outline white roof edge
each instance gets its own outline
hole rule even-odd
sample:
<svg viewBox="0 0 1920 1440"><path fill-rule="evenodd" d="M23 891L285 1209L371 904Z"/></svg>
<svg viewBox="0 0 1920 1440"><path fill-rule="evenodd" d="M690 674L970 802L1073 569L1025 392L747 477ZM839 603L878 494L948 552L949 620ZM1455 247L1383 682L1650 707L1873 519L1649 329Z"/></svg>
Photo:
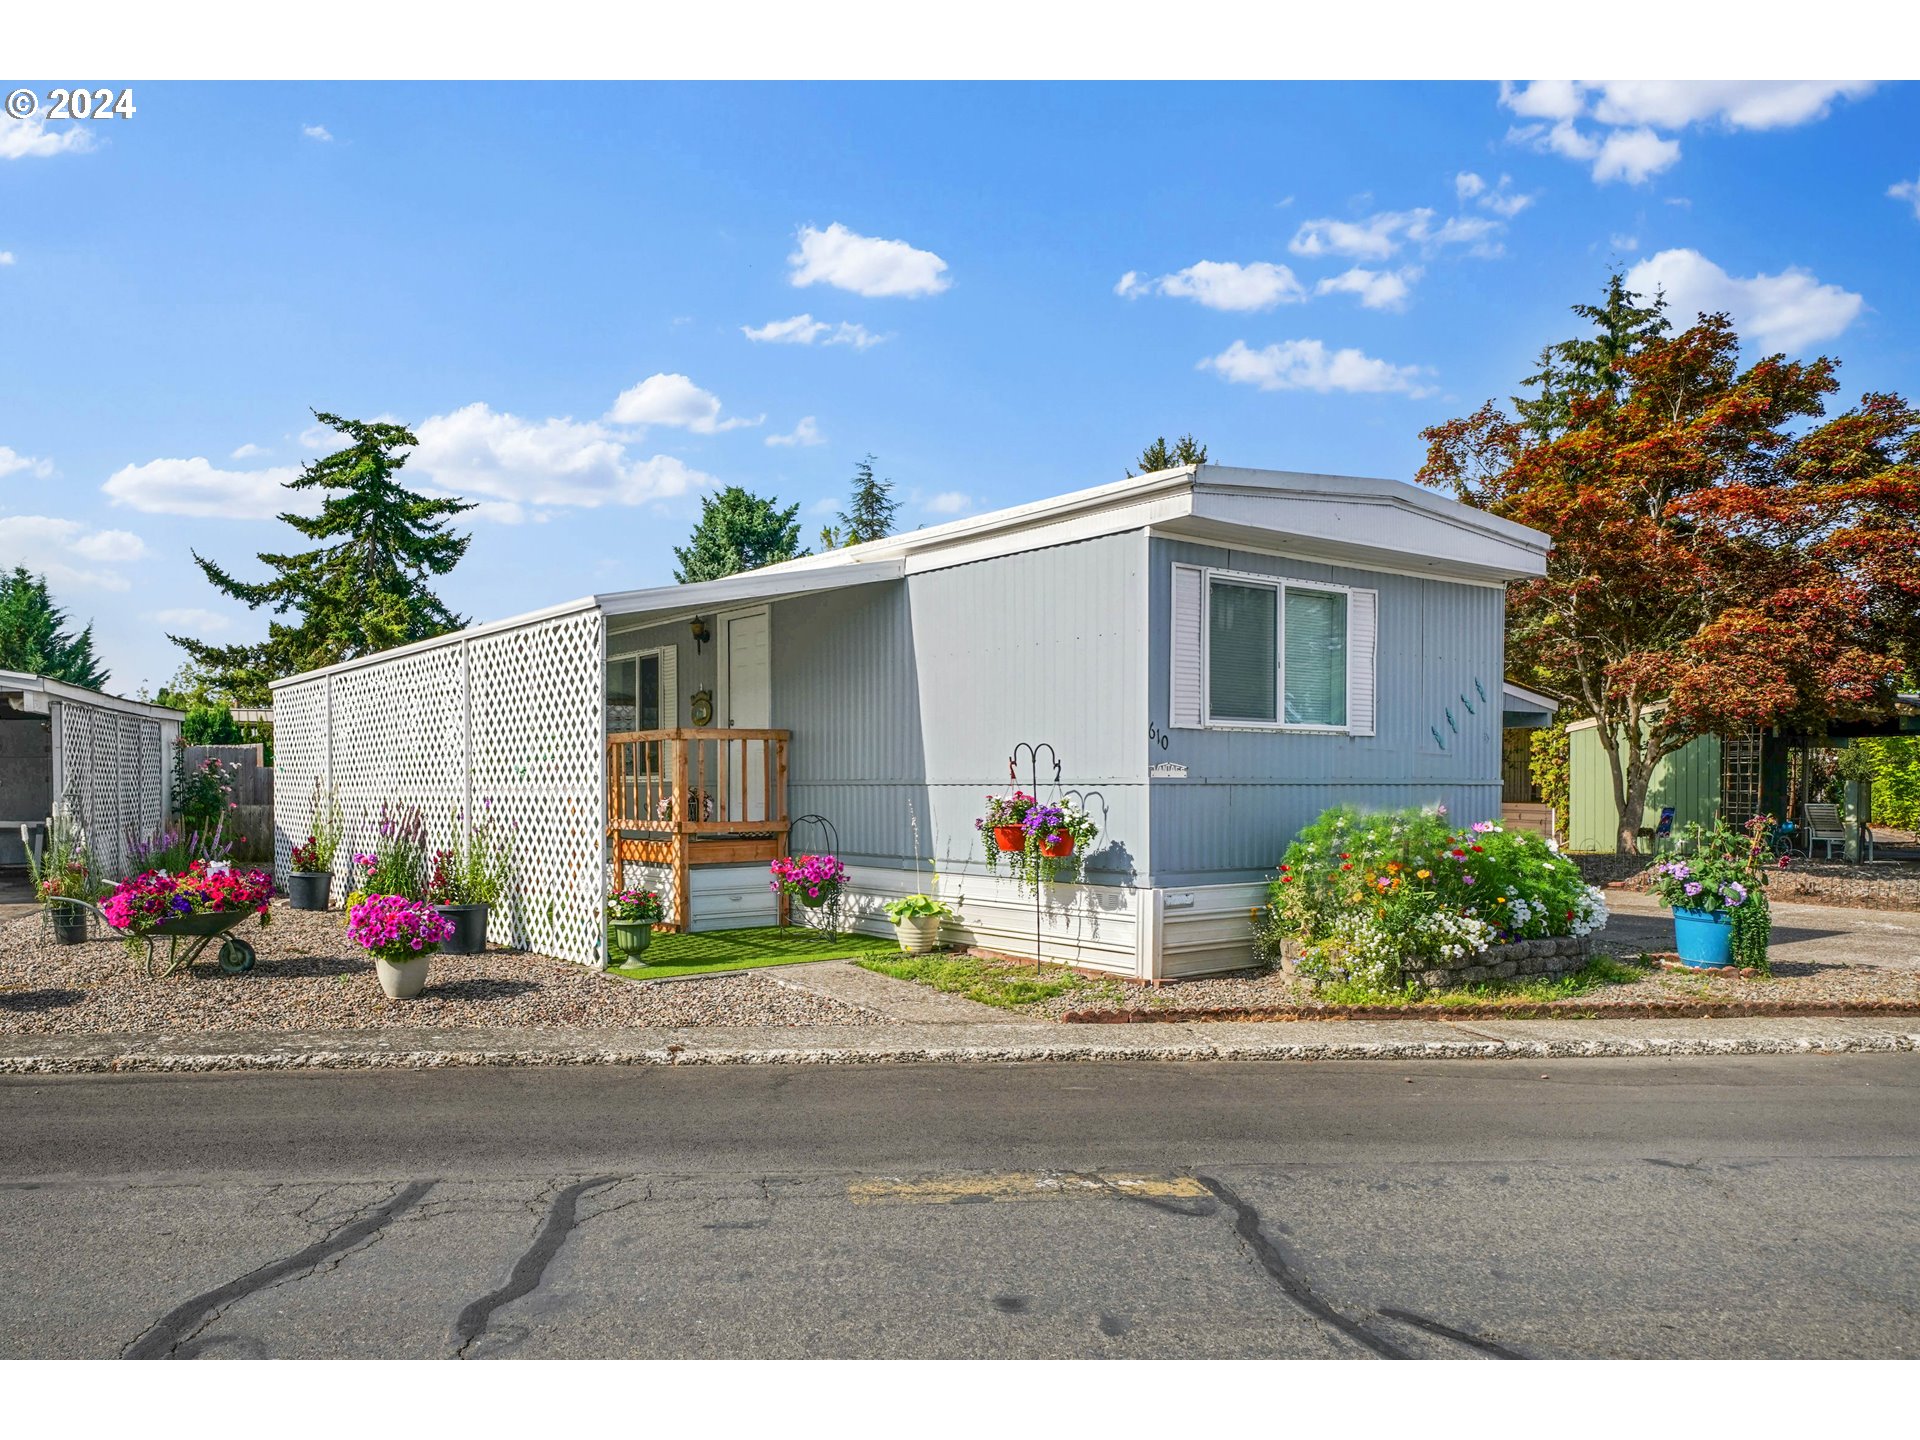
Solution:
<svg viewBox="0 0 1920 1440"><path fill-rule="evenodd" d="M609 616L706 609L739 602L807 593L847 585L898 579L904 574L904 558L896 556L871 556L847 565L814 567L808 571L789 568L791 561L709 581L602 594L592 599Z"/></svg>
<svg viewBox="0 0 1920 1440"><path fill-rule="evenodd" d="M1547 713L1556 713L1561 702L1543 693L1509 681L1503 681L1504 694L1518 699L1530 707L1539 709Z"/></svg>
<svg viewBox="0 0 1920 1440"><path fill-rule="evenodd" d="M1202 467L1196 481L1204 488L1223 490L1318 492L1372 497L1402 504L1526 548L1547 552L1551 547L1551 536L1406 481L1383 478L1206 465Z"/></svg>
<svg viewBox="0 0 1920 1440"><path fill-rule="evenodd" d="M184 712L173 708L95 690L27 672L0 670L0 691L38 691L54 698L147 715L159 719L184 719Z"/></svg>

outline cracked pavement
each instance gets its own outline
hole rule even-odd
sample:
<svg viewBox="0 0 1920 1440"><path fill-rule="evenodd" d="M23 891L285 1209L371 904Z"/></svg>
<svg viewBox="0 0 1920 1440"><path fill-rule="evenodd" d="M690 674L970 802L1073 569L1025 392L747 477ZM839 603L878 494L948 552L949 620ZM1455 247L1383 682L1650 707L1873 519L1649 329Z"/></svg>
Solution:
<svg viewBox="0 0 1920 1440"><path fill-rule="evenodd" d="M10 1284L0 1294L0 1355L169 1358L707 1356L1213 1356L1494 1360L1575 1356L1915 1356L1920 1348L1920 1061L1897 1055L1465 1066L1012 1066L989 1069L594 1071L80 1077L1 1081L11 1140L0 1156Z"/></svg>

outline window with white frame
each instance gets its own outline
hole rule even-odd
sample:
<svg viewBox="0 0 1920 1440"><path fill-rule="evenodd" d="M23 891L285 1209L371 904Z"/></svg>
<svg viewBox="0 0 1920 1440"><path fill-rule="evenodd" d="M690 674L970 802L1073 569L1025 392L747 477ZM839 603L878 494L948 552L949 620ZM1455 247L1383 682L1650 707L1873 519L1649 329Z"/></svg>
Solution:
<svg viewBox="0 0 1920 1440"><path fill-rule="evenodd" d="M1174 566L1171 668L1173 725L1194 728L1266 728L1373 734L1374 651L1377 591L1183 565Z"/></svg>

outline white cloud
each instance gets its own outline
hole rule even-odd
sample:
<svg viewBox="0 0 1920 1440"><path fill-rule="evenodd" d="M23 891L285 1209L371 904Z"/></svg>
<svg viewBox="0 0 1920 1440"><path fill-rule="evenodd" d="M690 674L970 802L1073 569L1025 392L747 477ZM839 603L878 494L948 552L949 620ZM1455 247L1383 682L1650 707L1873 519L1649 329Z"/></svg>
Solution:
<svg viewBox="0 0 1920 1440"><path fill-rule="evenodd" d="M767 446L778 447L812 446L824 443L825 438L819 431L814 416L806 416L800 420L793 431L787 434L769 434L764 442Z"/></svg>
<svg viewBox="0 0 1920 1440"><path fill-rule="evenodd" d="M51 477L54 472L53 463L47 459L19 454L9 447L0 446L0 477L23 472L34 477L43 479Z"/></svg>
<svg viewBox="0 0 1920 1440"><path fill-rule="evenodd" d="M1499 104L1531 123L1510 128L1507 139L1592 165L1592 177L1598 184L1620 179L1637 185L1675 165L1681 157L1680 143L1666 134L1708 124L1731 130L1763 130L1796 126L1824 118L1837 100L1862 98L1875 87L1872 82L1781 81L1536 81L1523 86L1501 82ZM1585 118L1605 130L1604 136L1584 130L1575 123Z"/></svg>
<svg viewBox="0 0 1920 1440"><path fill-rule="evenodd" d="M760 343L811 345L818 341L828 345L850 345L863 350L882 342L889 337L868 331L863 325L851 322L831 323L817 320L808 312L780 321L773 321L759 327L741 327L743 334L750 340Z"/></svg>
<svg viewBox="0 0 1920 1440"><path fill-rule="evenodd" d="M170 632L175 631L195 632L202 634L227 630L233 623L230 617L219 613L199 608L188 607L159 610L152 617Z"/></svg>
<svg viewBox="0 0 1920 1440"><path fill-rule="evenodd" d="M1463 203L1483 193L1486 189L1486 181L1475 172L1459 172L1455 178L1456 198Z"/></svg>
<svg viewBox="0 0 1920 1440"><path fill-rule="evenodd" d="M570 506L593 508L606 504L634 505L684 494L713 480L674 457L658 454L643 460L628 453L626 440L598 422L577 422L565 417L533 422L476 402L445 415L431 417L414 428L420 443L410 459L408 474L424 475L437 491L485 503L479 517L514 524L527 517L522 506Z"/></svg>
<svg viewBox="0 0 1920 1440"><path fill-rule="evenodd" d="M1288 245L1293 253L1308 256L1340 255L1369 260L1388 259L1408 243L1430 252L1452 244L1466 246L1472 253L1490 257L1501 253L1498 243L1492 239L1504 228L1499 221L1480 216L1457 216L1435 225L1436 211L1424 207L1403 211L1379 212L1356 222L1325 218L1303 222Z"/></svg>
<svg viewBox="0 0 1920 1440"><path fill-rule="evenodd" d="M1592 167L1592 178L1600 184L1621 178L1631 184L1638 184L1676 164L1681 156L1681 147L1678 141L1662 137L1649 128L1611 131L1600 145Z"/></svg>
<svg viewBox="0 0 1920 1440"><path fill-rule="evenodd" d="M1759 130L1790 127L1824 119L1837 99L1861 99L1876 87L1870 81L1535 81L1521 87L1502 81L1499 103L1519 116L1535 120L1570 121L1589 114L1601 125L1620 128L1649 127L1674 131L1711 122L1733 129Z"/></svg>
<svg viewBox="0 0 1920 1440"><path fill-rule="evenodd" d="M47 130L44 117L36 116L20 121L0 110L0 160L50 156L66 152L80 153L93 149L96 141L89 129L75 125L56 130Z"/></svg>
<svg viewBox="0 0 1920 1440"><path fill-rule="evenodd" d="M909 297L939 294L950 287L947 262L930 251L920 250L903 241L863 236L835 221L824 230L803 225L798 232L798 249L788 257L792 270L789 281L798 288L822 282L867 297Z"/></svg>
<svg viewBox="0 0 1920 1440"><path fill-rule="evenodd" d="M331 453L349 443L348 437L322 424L316 423L305 428L295 439L297 446L304 451L323 452Z"/></svg>
<svg viewBox="0 0 1920 1440"><path fill-rule="evenodd" d="M1432 220L1434 212L1429 208L1400 212L1380 212L1358 222L1329 219L1309 220L1299 227L1288 247L1293 253L1309 256L1336 254L1365 259L1384 259L1394 254L1414 229L1424 229Z"/></svg>
<svg viewBox="0 0 1920 1440"><path fill-rule="evenodd" d="M705 435L762 424L765 417L720 419L722 404L716 396L696 385L688 376L676 373L658 373L619 394L606 419L616 424L640 426L655 425L682 428Z"/></svg>
<svg viewBox="0 0 1920 1440"><path fill-rule="evenodd" d="M1898 182L1888 188L1887 197L1908 201L1913 207L1916 219L1920 219L1920 180Z"/></svg>
<svg viewBox="0 0 1920 1440"><path fill-rule="evenodd" d="M16 262L16 258L13 252L9 251L0 251L0 266L13 266Z"/></svg>
<svg viewBox="0 0 1920 1440"><path fill-rule="evenodd" d="M972 497L964 492L954 491L945 491L934 494L924 502L924 508L930 513L949 516L957 516L973 508L975 503Z"/></svg>
<svg viewBox="0 0 1920 1440"><path fill-rule="evenodd" d="M140 537L124 530L93 530L81 521L57 517L21 515L0 517L0 566L23 565L36 573L44 573L53 586L83 586L122 592L131 588L131 580L116 567L144 558L147 549Z"/></svg>
<svg viewBox="0 0 1920 1440"><path fill-rule="evenodd" d="M307 138L320 142L330 142L335 138L323 124L311 124L301 126L301 134Z"/></svg>
<svg viewBox="0 0 1920 1440"><path fill-rule="evenodd" d="M1629 288L1645 296L1663 290L1677 322L1685 323L1698 313L1728 312L1742 336L1768 350L1798 351L1842 334L1864 307L1863 296L1820 281L1805 270L1793 266L1778 274L1737 278L1693 249L1672 249L1651 256L1631 268L1624 279Z"/></svg>
<svg viewBox="0 0 1920 1440"><path fill-rule="evenodd" d="M1320 280L1315 287L1315 295L1345 293L1355 295L1363 307L1371 309L1400 310L1404 309L1414 281L1418 280L1423 272L1420 266L1405 267L1395 271L1378 271L1355 266L1339 275Z"/></svg>
<svg viewBox="0 0 1920 1440"><path fill-rule="evenodd" d="M249 442L241 445L231 452L230 459L237 460L243 460L260 457L270 453L266 448L253 443Z"/></svg>
<svg viewBox="0 0 1920 1440"><path fill-rule="evenodd" d="M1283 303L1304 302L1307 293L1289 267L1261 261L1246 264L1200 260L1184 269L1145 281L1132 271L1116 286L1116 293L1130 297L1156 290L1164 296L1192 299L1206 308L1230 312L1262 311Z"/></svg>
<svg viewBox="0 0 1920 1440"><path fill-rule="evenodd" d="M1791 127L1826 118L1836 100L1862 98L1875 88L1873 81L1609 81L1600 83L1592 112L1600 123L1616 126L1652 126L1671 131L1713 121L1733 129L1760 130Z"/></svg>
<svg viewBox="0 0 1920 1440"><path fill-rule="evenodd" d="M1609 244L1617 250L1632 251L1639 249L1639 238L1634 235L1616 232L1609 236Z"/></svg>
<svg viewBox="0 0 1920 1440"><path fill-rule="evenodd" d="M1322 392L1429 394L1430 388L1422 383L1420 367L1395 365L1350 348L1330 350L1317 339L1289 340L1256 350L1237 340L1223 353L1200 361L1196 368L1213 371L1232 383L1253 384L1266 391L1301 389Z"/></svg>
<svg viewBox="0 0 1920 1440"><path fill-rule="evenodd" d="M1527 118L1550 120L1569 120L1581 114L1586 106L1585 91L1581 82L1543 80L1516 87L1510 82L1502 81L1500 87L1500 103L1517 114Z"/></svg>
<svg viewBox="0 0 1920 1440"><path fill-rule="evenodd" d="M101 488L115 503L148 513L210 518L267 519L286 511L317 511L318 496L285 491L283 485L300 474L296 466L247 471L220 470L203 457L184 459L161 458L139 465L127 465L112 474Z"/></svg>

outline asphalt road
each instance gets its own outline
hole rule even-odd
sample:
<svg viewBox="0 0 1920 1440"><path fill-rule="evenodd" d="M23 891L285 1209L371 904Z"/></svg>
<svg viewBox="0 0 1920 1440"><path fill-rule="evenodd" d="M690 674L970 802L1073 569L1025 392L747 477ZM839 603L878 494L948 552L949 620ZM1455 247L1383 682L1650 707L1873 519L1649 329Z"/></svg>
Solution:
<svg viewBox="0 0 1920 1440"><path fill-rule="evenodd" d="M1852 1055L1681 1061L565 1069L36 1078L0 1080L0 1217L6 1237L0 1356L1266 1356L1271 1357L1920 1356L1920 1058Z"/></svg>

